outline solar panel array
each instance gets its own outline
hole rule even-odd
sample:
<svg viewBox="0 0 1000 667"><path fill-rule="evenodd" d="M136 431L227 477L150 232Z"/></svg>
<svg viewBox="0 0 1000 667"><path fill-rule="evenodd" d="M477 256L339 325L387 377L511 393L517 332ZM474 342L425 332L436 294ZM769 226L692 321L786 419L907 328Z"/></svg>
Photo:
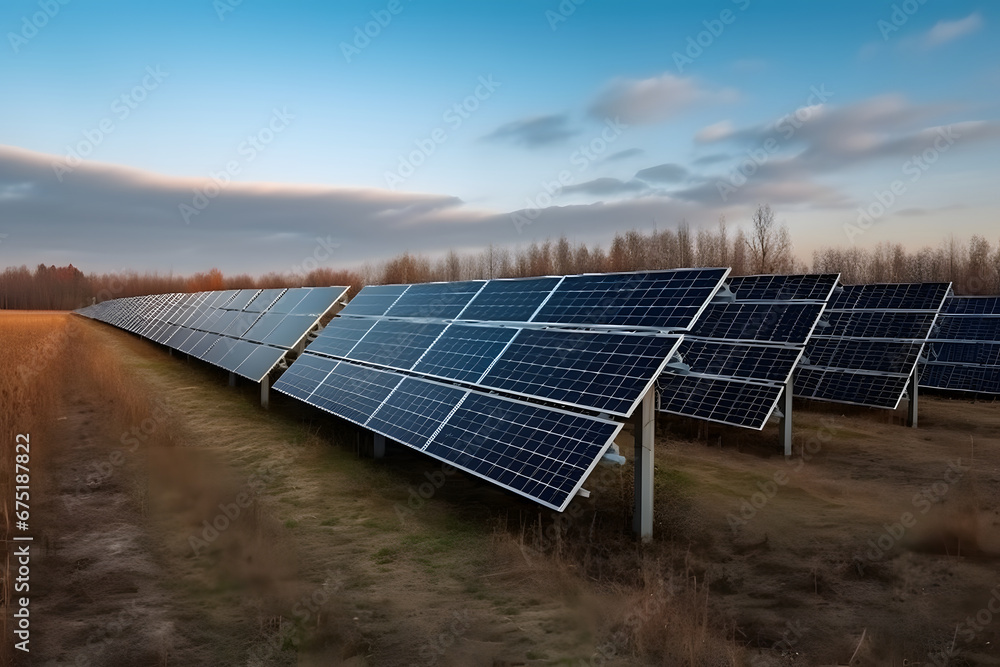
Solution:
<svg viewBox="0 0 1000 667"><path fill-rule="evenodd" d="M307 335L347 292L346 287L318 287L312 288L227 290L193 293L176 293L114 299L80 309L76 313L105 322L178 350L257 382L261 382L290 351L304 341Z"/></svg>
<svg viewBox="0 0 1000 667"><path fill-rule="evenodd" d="M694 323L724 280L729 269L684 269L667 271L366 287L336 317L275 385L276 389L561 512L621 429L620 419L630 416L682 342L678 332Z"/></svg>
<svg viewBox="0 0 1000 667"><path fill-rule="evenodd" d="M920 385L925 387L981 393L1000 394L1000 296L983 297L950 297L937 320L937 326L930 336L926 359L920 370Z"/></svg>
<svg viewBox="0 0 1000 667"><path fill-rule="evenodd" d="M807 275L765 275L730 278L727 284L736 300L712 303L685 336L680 348L680 359L687 368L680 370L667 369L659 379L661 411L745 428L762 429L772 415L834 288L839 281L839 274L811 274Z"/></svg>
<svg viewBox="0 0 1000 667"><path fill-rule="evenodd" d="M795 395L812 399L892 409L897 407L905 394L909 380L921 356L926 339L950 290L950 283L907 283L845 286L833 295L826 310L825 325L814 333L795 377Z"/></svg>

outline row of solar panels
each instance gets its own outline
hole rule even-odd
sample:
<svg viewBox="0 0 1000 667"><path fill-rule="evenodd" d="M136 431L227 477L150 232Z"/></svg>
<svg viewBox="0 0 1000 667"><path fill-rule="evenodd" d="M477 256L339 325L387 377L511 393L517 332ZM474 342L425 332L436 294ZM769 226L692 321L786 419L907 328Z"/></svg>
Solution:
<svg viewBox="0 0 1000 667"><path fill-rule="evenodd" d="M195 293L177 293L115 299L78 310L78 314L108 323L190 355L260 383L285 357L289 351L301 344L307 335L347 292L345 287L315 288L226 290Z"/></svg>
<svg viewBox="0 0 1000 667"><path fill-rule="evenodd" d="M796 396L882 407L897 407L929 335L950 336L926 367L955 368L992 329L980 320L994 316L996 308L947 300L956 317L977 318L933 328L950 289L950 284L838 286L838 275L728 277L728 269L683 269L670 271L366 287L315 339L275 385L276 389L558 510L565 507L654 382L659 383L661 411L757 429L764 427L793 378ZM195 355L238 372L247 360L229 359L235 348L245 343L272 348L271 325L299 312L289 307L296 291L247 290L210 296L174 295L101 304L103 319L184 351L205 351Z"/></svg>
<svg viewBox="0 0 1000 667"><path fill-rule="evenodd" d="M957 297L948 300L938 319L938 325L931 337L926 360L921 369L920 384L928 387L982 393L1000 394L1000 297Z"/></svg>

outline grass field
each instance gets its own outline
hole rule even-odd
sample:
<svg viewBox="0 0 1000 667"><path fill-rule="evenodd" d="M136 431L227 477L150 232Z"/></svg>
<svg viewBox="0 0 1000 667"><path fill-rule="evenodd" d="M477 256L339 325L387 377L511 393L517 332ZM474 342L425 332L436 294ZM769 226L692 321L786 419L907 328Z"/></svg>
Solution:
<svg viewBox="0 0 1000 667"><path fill-rule="evenodd" d="M776 434L693 428L682 420L661 420L656 455L656 542L643 548L630 538L631 468L602 468L584 485L596 493L561 515L545 512L412 452L392 449L383 461L359 457L355 429L278 394L263 412L255 385L228 389L225 374L103 325L66 315L0 316L3 369L35 363L38 373L4 373L2 436L31 430L33 477L32 661L15 664L108 665L634 665L996 665L1000 626L990 608L1000 544L1000 410L996 404L924 397L920 429L906 429L895 414L809 404L796 412L796 456L786 462L773 445ZM3 493L8 496L10 447L4 448Z"/></svg>

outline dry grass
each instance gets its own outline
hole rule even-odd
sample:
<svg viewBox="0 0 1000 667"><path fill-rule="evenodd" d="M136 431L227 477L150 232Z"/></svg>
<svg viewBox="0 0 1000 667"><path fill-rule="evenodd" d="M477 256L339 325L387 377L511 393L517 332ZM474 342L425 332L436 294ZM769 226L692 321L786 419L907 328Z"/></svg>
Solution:
<svg viewBox="0 0 1000 667"><path fill-rule="evenodd" d="M68 315L61 313L29 313L0 311L0 369L4 369L0 376L0 454L0 493L3 497L2 508L5 540L13 534L13 508L8 500L13 493L15 441L18 434L37 434L51 418L60 375L65 371L69 336ZM0 657L4 665L13 664L12 648L13 636L10 624L12 585L10 574L10 550L5 548L2 587L0 594L3 616L3 648ZM44 455L35 447L31 452L32 481L37 482Z"/></svg>

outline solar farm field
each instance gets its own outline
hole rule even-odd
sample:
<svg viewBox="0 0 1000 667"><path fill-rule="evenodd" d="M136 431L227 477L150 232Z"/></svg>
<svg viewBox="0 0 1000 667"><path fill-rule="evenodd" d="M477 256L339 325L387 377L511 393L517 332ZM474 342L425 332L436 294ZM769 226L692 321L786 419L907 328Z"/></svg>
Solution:
<svg viewBox="0 0 1000 667"><path fill-rule="evenodd" d="M696 439L673 417L661 418L656 445L655 541L639 546L631 535L632 467L598 467L584 485L594 493L557 514L401 446L379 460L357 456L370 445L355 427L287 396L274 395L269 412L260 409L256 386L226 387L226 373L95 321L61 315L30 315L14 326L51 336L45 371L36 375L37 420L22 427L24 411L5 411L4 433L32 430L32 532L42 547L31 569L38 664L427 665L609 664L786 665L1000 664L994 652L1000 631L981 617L989 611L1000 547L1000 421L995 404L922 395L920 429L901 428L898 414L836 404L797 403L794 455L787 461L774 446L774 425L759 431L711 429ZM632 451L629 425L617 438L622 451Z"/></svg>

